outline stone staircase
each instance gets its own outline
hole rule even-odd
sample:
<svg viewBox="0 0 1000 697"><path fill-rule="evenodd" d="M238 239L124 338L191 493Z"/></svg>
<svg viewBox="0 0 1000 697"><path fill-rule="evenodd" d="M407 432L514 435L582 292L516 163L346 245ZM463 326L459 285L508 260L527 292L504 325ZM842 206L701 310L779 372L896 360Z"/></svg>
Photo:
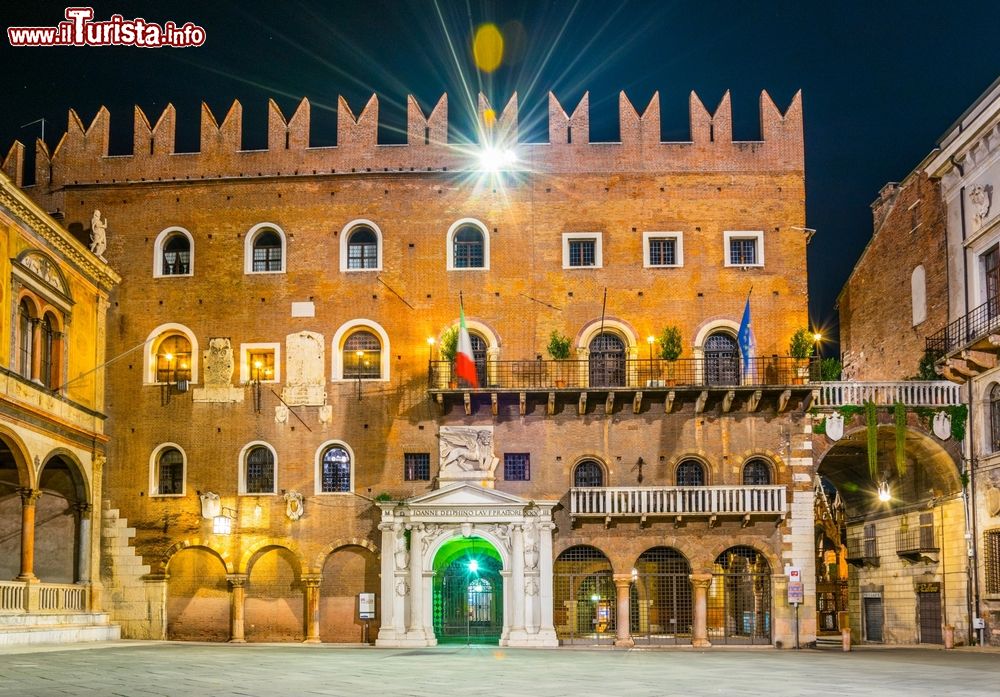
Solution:
<svg viewBox="0 0 1000 697"><path fill-rule="evenodd" d="M119 510L111 507L111 502L104 500L102 514L102 551L101 576L104 586L103 605L115 622L120 623L123 637L133 639L158 639L164 636L165 619L162 615L162 603L155 597L163 591L164 581L155 581L148 578L151 569L136 552L135 547L130 543L136 534L135 528L129 527L127 519L121 517Z"/></svg>
<svg viewBox="0 0 1000 697"><path fill-rule="evenodd" d="M20 646L38 644L89 642L119 640L121 635L121 627L110 623L109 614L102 612L75 612L73 613L42 613L0 614L0 647Z"/></svg>

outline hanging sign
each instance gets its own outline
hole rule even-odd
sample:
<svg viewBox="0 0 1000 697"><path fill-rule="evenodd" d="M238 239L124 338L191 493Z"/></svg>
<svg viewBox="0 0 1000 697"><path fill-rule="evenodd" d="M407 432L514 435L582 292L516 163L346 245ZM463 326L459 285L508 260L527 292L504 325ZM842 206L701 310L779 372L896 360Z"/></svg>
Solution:
<svg viewBox="0 0 1000 697"><path fill-rule="evenodd" d="M375 619L375 593L359 593L359 618L365 620Z"/></svg>
<svg viewBox="0 0 1000 697"><path fill-rule="evenodd" d="M789 582L787 589L787 593L788 603L793 605L802 604L804 601L804 583L795 581L797 582Z"/></svg>

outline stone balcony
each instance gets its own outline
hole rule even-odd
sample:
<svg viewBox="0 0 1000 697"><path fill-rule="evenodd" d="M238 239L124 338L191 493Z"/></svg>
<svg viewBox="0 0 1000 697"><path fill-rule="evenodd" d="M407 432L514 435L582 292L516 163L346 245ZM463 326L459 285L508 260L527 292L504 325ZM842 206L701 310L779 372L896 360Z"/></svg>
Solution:
<svg viewBox="0 0 1000 697"><path fill-rule="evenodd" d="M1000 298L992 298L949 324L943 329L926 339L926 351L937 357L936 370L944 377L951 381L961 384L987 370L997 367L1000 354Z"/></svg>
<svg viewBox="0 0 1000 697"><path fill-rule="evenodd" d="M653 518L671 520L678 526L689 520L707 520L710 526L722 519L740 520L745 526L757 519L777 521L784 518L787 512L787 497L786 486L675 486L653 487L576 487L569 490L570 518L603 518L607 524L614 519L633 518L643 522Z"/></svg>
<svg viewBox="0 0 1000 697"><path fill-rule="evenodd" d="M861 405L869 401L881 406L890 406L896 403L901 403L908 407L942 407L962 404L959 385L946 380L934 381L924 381L913 380L894 382L840 381L820 382L813 385L817 392L814 405L817 409L828 410L847 405Z"/></svg>

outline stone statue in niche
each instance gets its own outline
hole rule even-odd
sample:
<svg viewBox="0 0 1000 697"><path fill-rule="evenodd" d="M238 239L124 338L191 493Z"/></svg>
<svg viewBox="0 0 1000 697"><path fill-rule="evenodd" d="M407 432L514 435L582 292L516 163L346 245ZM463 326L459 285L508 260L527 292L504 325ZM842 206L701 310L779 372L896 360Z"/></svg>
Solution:
<svg viewBox="0 0 1000 697"><path fill-rule="evenodd" d="M221 500L218 494L211 492L207 492L200 495L202 514L203 519L210 520L221 515Z"/></svg>
<svg viewBox="0 0 1000 697"><path fill-rule="evenodd" d="M103 259L107 244L107 219L105 218L102 223L100 210L95 209L93 213L91 224L90 249L94 254Z"/></svg>
<svg viewBox="0 0 1000 697"><path fill-rule="evenodd" d="M302 516L304 512L303 503L303 496L300 492L291 491L284 494L284 499L286 502L286 516L293 521L298 521Z"/></svg>
<svg viewBox="0 0 1000 697"><path fill-rule="evenodd" d="M536 569L539 561L539 536L537 523L530 521L524 526L524 553L525 569L532 570Z"/></svg>
<svg viewBox="0 0 1000 697"><path fill-rule="evenodd" d="M324 340L322 335L314 332L304 331L286 336L286 379L281 398L290 406L308 405L313 406L322 406L326 404L325 382L324 374L325 358Z"/></svg>
<svg viewBox="0 0 1000 697"><path fill-rule="evenodd" d="M204 402L225 403L242 402L244 398L244 392L242 388L233 387L231 383L235 365L231 339L223 337L214 337L209 339L209 348L202 352L204 387L194 390L192 399L196 402Z"/></svg>
<svg viewBox="0 0 1000 697"><path fill-rule="evenodd" d="M404 527L400 524L395 524L393 528L394 538L394 558L397 570L403 570L407 568L409 563L409 555L407 547L407 541Z"/></svg>
<svg viewBox="0 0 1000 697"><path fill-rule="evenodd" d="M458 481L477 481L486 486L491 486L494 479L494 471L500 459L493 453L493 426L442 426L439 431L440 449L440 467L439 482Z"/></svg>
<svg viewBox="0 0 1000 697"><path fill-rule="evenodd" d="M973 216L972 221L974 229L979 229L988 217L991 205L991 201L993 190L992 184L984 186L976 186L970 191L968 196L972 206L972 212Z"/></svg>

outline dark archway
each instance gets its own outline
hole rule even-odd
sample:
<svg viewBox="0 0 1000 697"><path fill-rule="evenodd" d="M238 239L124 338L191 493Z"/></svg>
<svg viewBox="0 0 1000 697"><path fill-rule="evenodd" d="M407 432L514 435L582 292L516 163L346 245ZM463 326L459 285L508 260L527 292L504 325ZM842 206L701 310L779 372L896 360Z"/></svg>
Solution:
<svg viewBox="0 0 1000 697"><path fill-rule="evenodd" d="M189 547L180 550L169 559L167 566L167 597L166 602L167 638L171 640L204 641L228 641L230 631L230 596L224 563L217 553L204 547Z"/></svg>
<svg viewBox="0 0 1000 697"><path fill-rule="evenodd" d="M271 546L257 553L248 566L249 572L246 592L245 635L248 642L302 641L305 637L304 612L304 588L301 578L301 568L299 560L293 552L284 547Z"/></svg>
<svg viewBox="0 0 1000 697"><path fill-rule="evenodd" d="M562 552L553 564L554 608L554 624L559 639L565 643L607 643L614 640L616 627L616 593L611 562L601 550L588 545L577 545Z"/></svg>
<svg viewBox="0 0 1000 697"><path fill-rule="evenodd" d="M81 578L79 564L81 507L87 503L86 487L82 473L76 462L66 455L53 455L45 463L40 473L38 488L42 493L36 504L35 519L34 573L42 582L61 583L73 583Z"/></svg>
<svg viewBox="0 0 1000 697"><path fill-rule="evenodd" d="M370 550L364 547L351 545L337 549L326 558L322 570L322 581L320 587L320 636L323 642L340 643L360 643L363 638L364 621L360 620L358 612L359 594L364 592L379 593L379 562L377 556ZM368 622L367 636L369 640L377 636L381 621L377 618Z"/></svg>

